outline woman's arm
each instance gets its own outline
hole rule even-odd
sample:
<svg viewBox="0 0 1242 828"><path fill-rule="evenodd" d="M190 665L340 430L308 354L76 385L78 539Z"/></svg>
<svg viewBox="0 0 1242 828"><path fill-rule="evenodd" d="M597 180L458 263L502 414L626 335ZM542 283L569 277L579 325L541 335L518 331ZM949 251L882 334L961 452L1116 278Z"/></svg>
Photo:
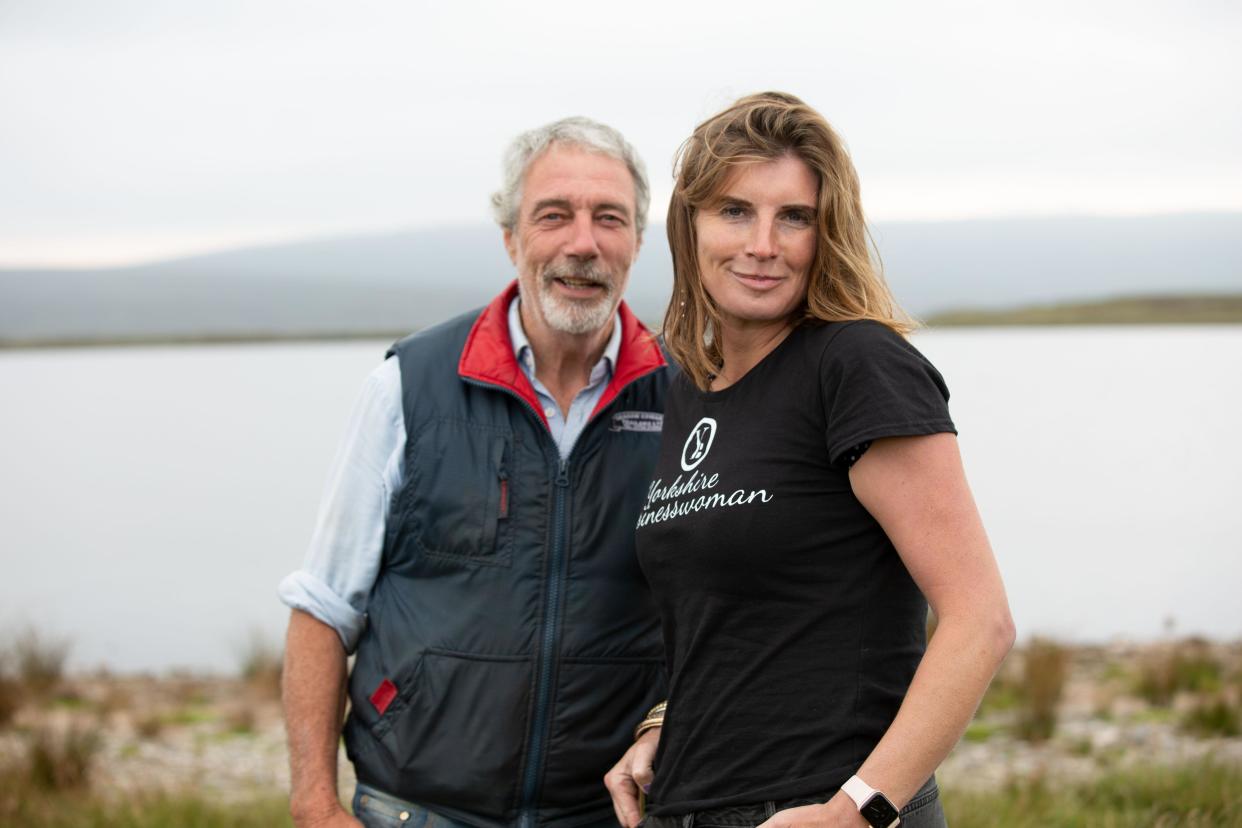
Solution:
<svg viewBox="0 0 1242 828"><path fill-rule="evenodd" d="M1013 644L1015 633L1002 580L961 465L956 438L952 434L878 439L849 471L854 493L885 531L937 616L937 628L893 723L857 773L872 787L886 794L899 809L911 798L945 758L965 730L999 664ZM866 825L851 799L839 792L827 804L779 811L766 825Z"/></svg>

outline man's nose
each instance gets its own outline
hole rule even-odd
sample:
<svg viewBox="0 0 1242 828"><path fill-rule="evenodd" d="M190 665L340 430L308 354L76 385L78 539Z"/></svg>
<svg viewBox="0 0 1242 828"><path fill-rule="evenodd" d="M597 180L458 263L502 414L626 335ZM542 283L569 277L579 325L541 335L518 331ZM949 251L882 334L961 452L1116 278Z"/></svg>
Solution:
<svg viewBox="0 0 1242 828"><path fill-rule="evenodd" d="M746 249L746 253L760 259L770 259L777 255L778 246L775 234L776 230L774 218L759 216L752 226L752 231Z"/></svg>
<svg viewBox="0 0 1242 828"><path fill-rule="evenodd" d="M571 228L571 234L564 251L566 255L582 259L591 259L597 257L600 252L595 233L596 228L593 216L588 213L577 213L574 218Z"/></svg>

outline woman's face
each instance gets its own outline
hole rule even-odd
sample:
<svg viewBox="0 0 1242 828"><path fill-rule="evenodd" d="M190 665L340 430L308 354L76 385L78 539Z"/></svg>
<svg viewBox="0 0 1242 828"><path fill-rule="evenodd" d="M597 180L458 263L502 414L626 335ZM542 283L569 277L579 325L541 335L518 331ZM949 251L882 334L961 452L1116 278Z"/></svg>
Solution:
<svg viewBox="0 0 1242 828"><path fill-rule="evenodd" d="M720 311L725 327L743 328L782 324L803 304L807 288L809 270L815 258L817 232L816 209L818 182L815 174L799 157L789 154L769 161L740 165L728 177L719 195L696 210L695 225L700 279Z"/></svg>

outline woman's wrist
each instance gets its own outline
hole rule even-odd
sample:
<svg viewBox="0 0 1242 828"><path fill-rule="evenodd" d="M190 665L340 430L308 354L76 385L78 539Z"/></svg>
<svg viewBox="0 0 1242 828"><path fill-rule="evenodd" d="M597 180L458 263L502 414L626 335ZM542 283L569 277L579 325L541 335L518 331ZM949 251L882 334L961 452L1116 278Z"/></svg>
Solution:
<svg viewBox="0 0 1242 828"><path fill-rule="evenodd" d="M862 816L853 800L842 791L839 791L824 804L830 825L840 825L847 824L866 827L868 826L867 820Z"/></svg>
<svg viewBox="0 0 1242 828"><path fill-rule="evenodd" d="M667 705L667 701L662 701L650 709L642 721L636 726L633 737L635 741L645 732L655 728L662 727L665 712Z"/></svg>

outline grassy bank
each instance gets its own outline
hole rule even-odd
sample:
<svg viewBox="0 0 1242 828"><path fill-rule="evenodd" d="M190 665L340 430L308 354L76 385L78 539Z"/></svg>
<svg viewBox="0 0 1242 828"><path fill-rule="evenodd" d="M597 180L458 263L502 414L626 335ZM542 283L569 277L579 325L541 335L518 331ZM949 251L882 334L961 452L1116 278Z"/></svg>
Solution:
<svg viewBox="0 0 1242 828"><path fill-rule="evenodd" d="M42 794L14 786L0 795L0 826L22 826L26 828L166 828L270 828L293 825L288 816L287 799L282 795L275 795L242 804L223 805L195 796L143 796L120 801L64 793ZM7 780L0 780L0 789L6 788Z"/></svg>
<svg viewBox="0 0 1242 828"><path fill-rule="evenodd" d="M1110 772L1085 785L1059 786L1036 779L1017 782L997 791L979 792L943 791L942 798L951 828L1045 828L1050 825L1059 828L1149 828L1242 826L1242 768L1206 762L1172 768L1148 766Z"/></svg>
<svg viewBox="0 0 1242 828"><path fill-rule="evenodd" d="M953 828L1061 826L1242 826L1242 643L1183 638L1140 644L1074 645L1034 637L1014 650L1000 670L965 736L937 773ZM288 766L278 692L280 651L257 637L240 653L236 677L67 675L62 671L69 644L25 632L0 645L0 826L138 828L149 826L287 826ZM353 770L342 758L339 770L342 798L353 794Z"/></svg>
<svg viewBox="0 0 1242 828"><path fill-rule="evenodd" d="M990 793L945 790L942 795L948 821L952 828L1079 828L1194 828L1242 826L1242 769L1209 762L1174 768L1148 766L1112 772L1088 784L1065 787L1030 779ZM72 828L85 825L101 828L251 828L291 825L283 796L275 795L251 802L226 806L195 797L148 797L118 802L76 796L39 794L12 788L0 797L0 825L33 828Z"/></svg>

